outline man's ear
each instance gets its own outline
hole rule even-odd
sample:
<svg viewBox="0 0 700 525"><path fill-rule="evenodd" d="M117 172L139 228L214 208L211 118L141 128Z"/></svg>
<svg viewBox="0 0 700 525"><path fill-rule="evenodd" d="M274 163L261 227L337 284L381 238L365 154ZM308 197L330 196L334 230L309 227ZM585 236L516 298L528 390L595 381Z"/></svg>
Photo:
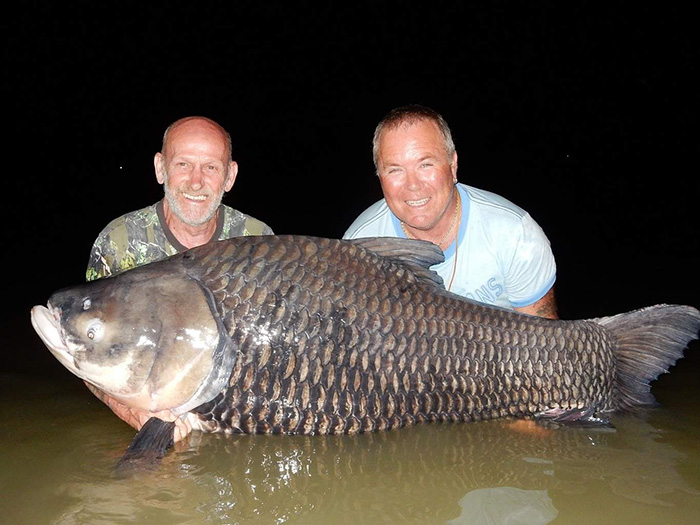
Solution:
<svg viewBox="0 0 700 525"><path fill-rule="evenodd" d="M225 192L230 191L235 181L238 171L238 164L234 161L230 161L229 168L227 177L224 188Z"/></svg>
<svg viewBox="0 0 700 525"><path fill-rule="evenodd" d="M165 180L165 172L163 164L164 160L162 153L159 152L154 155L154 167L157 180L159 184L163 184Z"/></svg>
<svg viewBox="0 0 700 525"><path fill-rule="evenodd" d="M457 178L457 174L458 162L457 152L454 152L453 155L451 166L451 170L453 178L453 182L456 184L458 182Z"/></svg>

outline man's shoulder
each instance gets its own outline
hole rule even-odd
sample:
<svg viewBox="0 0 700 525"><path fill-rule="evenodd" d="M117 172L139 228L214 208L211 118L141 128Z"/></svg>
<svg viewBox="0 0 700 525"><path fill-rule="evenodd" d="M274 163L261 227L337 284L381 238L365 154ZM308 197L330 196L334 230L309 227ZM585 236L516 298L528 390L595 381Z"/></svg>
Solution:
<svg viewBox="0 0 700 525"><path fill-rule="evenodd" d="M522 250L522 243L530 243L534 245L544 246L549 244L546 234L529 213L507 199L497 194L469 187L469 221L467 225L472 235L478 234L487 243L491 243L495 250L517 248Z"/></svg>
<svg viewBox="0 0 700 525"><path fill-rule="evenodd" d="M161 259L171 254L172 247L168 243L158 217L157 203L144 208L127 213L113 220L100 232L92 246L86 276L88 281L129 269L152 261Z"/></svg>
<svg viewBox="0 0 700 525"><path fill-rule="evenodd" d="M239 236L262 235L268 235L273 234L272 229L264 222L229 206L221 204L224 210L224 224L220 238L229 238Z"/></svg>
<svg viewBox="0 0 700 525"><path fill-rule="evenodd" d="M496 193L462 184L460 185L464 192L468 195L470 210L487 215L491 218L500 218L504 220L509 220L520 221L529 214L528 212L508 199Z"/></svg>
<svg viewBox="0 0 700 525"><path fill-rule="evenodd" d="M387 204L385 199L381 199L370 206L366 209L357 217L346 231L343 237L347 239L373 236L385 234L386 229L391 227L392 214Z"/></svg>
<svg viewBox="0 0 700 525"><path fill-rule="evenodd" d="M98 238L103 238L111 236L116 232L130 230L135 227L140 228L146 228L158 222L156 203L146 207L126 213L110 221L102 230Z"/></svg>

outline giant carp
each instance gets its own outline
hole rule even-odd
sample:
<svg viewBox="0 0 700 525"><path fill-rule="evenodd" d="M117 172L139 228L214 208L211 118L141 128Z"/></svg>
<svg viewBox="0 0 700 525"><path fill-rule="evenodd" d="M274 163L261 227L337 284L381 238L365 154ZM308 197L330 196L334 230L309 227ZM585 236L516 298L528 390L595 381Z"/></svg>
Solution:
<svg viewBox="0 0 700 525"><path fill-rule="evenodd" d="M409 239L371 238L351 241L300 236L241 237L206 245L100 280L60 290L50 297L47 307L35 306L31 313L33 327L56 358L74 374L129 407L154 414L165 410L188 421L192 428L207 432L293 434L350 434L386 430L427 422L464 422L506 417L569 420L601 420L614 410L628 410L655 403L649 384L677 361L700 328L700 312L691 306L659 305L613 316L586 320L552 320L522 314L470 301L446 291L439 277L428 268L444 259L441 250L431 243ZM172 427L145 425L136 437L164 432L165 440L158 446L163 453L172 439Z"/></svg>

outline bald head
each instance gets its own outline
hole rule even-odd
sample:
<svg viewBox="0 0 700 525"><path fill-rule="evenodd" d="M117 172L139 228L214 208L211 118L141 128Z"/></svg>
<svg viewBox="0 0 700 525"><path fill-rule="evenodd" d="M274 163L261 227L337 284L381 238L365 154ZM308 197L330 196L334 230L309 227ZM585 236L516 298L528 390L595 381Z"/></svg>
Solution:
<svg viewBox="0 0 700 525"><path fill-rule="evenodd" d="M168 157L168 149L176 138L182 136L193 137L198 136L210 143L221 142L224 149L224 162L227 164L232 161L232 144L230 134L221 126L216 122L208 118L199 116L190 116L178 120L172 123L164 132L161 152L164 156Z"/></svg>

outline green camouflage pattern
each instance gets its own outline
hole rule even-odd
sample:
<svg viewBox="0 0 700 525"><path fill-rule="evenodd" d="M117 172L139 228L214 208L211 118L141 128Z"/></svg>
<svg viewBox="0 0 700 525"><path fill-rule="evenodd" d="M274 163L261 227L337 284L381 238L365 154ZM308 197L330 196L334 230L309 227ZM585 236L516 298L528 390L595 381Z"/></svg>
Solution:
<svg viewBox="0 0 700 525"><path fill-rule="evenodd" d="M115 274L139 266L164 259L181 251L169 242L158 215L157 203L145 208L128 213L110 222L98 236L91 250L85 280L90 281ZM264 223L239 211L225 205L220 205L224 212L224 221L222 230L217 240L222 240L240 236L263 235L273 235L272 229Z"/></svg>

